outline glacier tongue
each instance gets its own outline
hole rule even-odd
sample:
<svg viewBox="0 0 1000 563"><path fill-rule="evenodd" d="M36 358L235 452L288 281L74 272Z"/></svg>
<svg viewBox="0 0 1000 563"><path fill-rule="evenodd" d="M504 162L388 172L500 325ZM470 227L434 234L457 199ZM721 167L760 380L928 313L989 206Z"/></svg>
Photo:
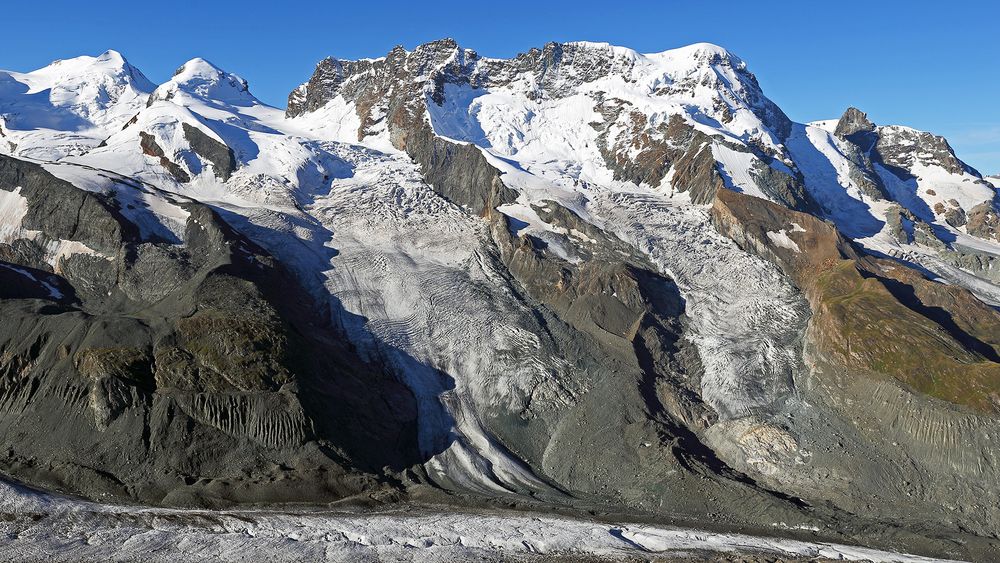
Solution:
<svg viewBox="0 0 1000 563"><path fill-rule="evenodd" d="M444 200L421 181L418 169L406 158L346 144L327 143L323 145L352 168L351 176L332 180L329 191L314 198L302 219L307 232L288 232L284 214L250 212L248 228L258 240L307 279L322 271L320 294L326 297L357 346L379 362L388 362L417 396L421 447L431 459L426 463L429 475L444 485L486 494L509 493L558 493L489 435L480 423L478 411L487 405L516 407L517 397L546 377L546 366L539 358L539 339L521 325L530 314L507 289L494 283L499 275L487 254L485 224Z"/></svg>

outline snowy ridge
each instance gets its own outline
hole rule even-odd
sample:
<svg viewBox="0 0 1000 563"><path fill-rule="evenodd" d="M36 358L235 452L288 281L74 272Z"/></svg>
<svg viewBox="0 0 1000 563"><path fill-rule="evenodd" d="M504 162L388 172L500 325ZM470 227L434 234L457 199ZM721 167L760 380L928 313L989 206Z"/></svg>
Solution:
<svg viewBox="0 0 1000 563"><path fill-rule="evenodd" d="M475 143L505 156L536 150L572 154L574 134L565 133L537 139L523 136L525 129L540 130L547 120L567 126L588 128L588 123L602 120L594 105L594 97L621 100L645 116L650 126L666 123L671 115L683 115L688 123L705 132L724 135L737 142L755 142L777 150L780 141L766 122L773 105L763 96L742 60L720 47L706 43L644 56L627 48L593 43L567 43L578 48L550 73L545 75L546 87L561 94L551 98L531 99L539 86L536 76L526 75L495 87L477 88L447 84L443 104L427 103L431 121L439 135ZM604 55L611 61L606 72L593 75L593 67ZM469 74L488 73L489 69L474 69Z"/></svg>

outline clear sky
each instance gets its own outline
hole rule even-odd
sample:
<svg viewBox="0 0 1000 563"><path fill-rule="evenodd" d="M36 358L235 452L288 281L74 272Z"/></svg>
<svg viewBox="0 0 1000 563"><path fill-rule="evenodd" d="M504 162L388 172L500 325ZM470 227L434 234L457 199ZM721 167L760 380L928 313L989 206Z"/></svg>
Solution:
<svg viewBox="0 0 1000 563"><path fill-rule="evenodd" d="M687 0L633 1L474 0L315 2L226 0L151 2L104 0L93 2L18 0L4 5L0 69L31 70L56 59L117 49L156 83L166 80L181 63L198 55L249 80L252 92L268 103L283 107L288 91L309 77L316 62L326 56L349 58L382 56L397 43L409 48L426 41L450 36L485 56L506 57L550 41L588 40L609 42L649 53L703 41L719 44L745 59L768 95L797 122L836 117L850 104L863 109L876 123L908 125L947 136L961 157L984 173L1000 173L1000 2L981 0L700 1Z"/></svg>

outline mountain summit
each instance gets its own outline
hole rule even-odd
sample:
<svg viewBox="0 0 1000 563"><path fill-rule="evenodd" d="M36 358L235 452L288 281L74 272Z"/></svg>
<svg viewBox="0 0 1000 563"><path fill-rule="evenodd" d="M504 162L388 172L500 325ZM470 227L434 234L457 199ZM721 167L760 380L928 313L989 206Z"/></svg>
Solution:
<svg viewBox="0 0 1000 563"><path fill-rule="evenodd" d="M234 74L228 73L202 58L194 58L178 68L170 80L156 89L152 99L169 99L178 91L194 97L228 103L244 103L257 101L249 92L249 86L246 80Z"/></svg>
<svg viewBox="0 0 1000 563"><path fill-rule="evenodd" d="M146 100L155 87L141 72L133 67L117 51L108 51L97 57L84 56L72 59L56 61L46 67L27 73L0 71L0 129L6 136L6 142L22 154L51 159L82 151L99 143L105 132L121 128Z"/></svg>

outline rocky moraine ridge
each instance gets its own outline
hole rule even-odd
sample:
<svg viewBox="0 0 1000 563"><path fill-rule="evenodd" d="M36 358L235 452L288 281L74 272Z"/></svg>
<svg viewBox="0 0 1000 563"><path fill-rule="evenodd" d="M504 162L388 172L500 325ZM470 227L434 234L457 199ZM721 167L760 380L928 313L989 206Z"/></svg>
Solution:
<svg viewBox="0 0 1000 563"><path fill-rule="evenodd" d="M589 511L956 558L989 559L1000 552L1000 229L996 184L960 160L944 138L905 127L877 125L855 107L833 120L796 124L766 97L744 60L705 43L649 55L601 43L552 43L508 60L488 58L445 39L358 62L326 58L280 110L259 102L244 79L195 58L157 86L115 52L58 62L32 73L0 72L0 304L6 321L0 329L0 471L31 486L103 500L173 506L426 502Z"/></svg>

